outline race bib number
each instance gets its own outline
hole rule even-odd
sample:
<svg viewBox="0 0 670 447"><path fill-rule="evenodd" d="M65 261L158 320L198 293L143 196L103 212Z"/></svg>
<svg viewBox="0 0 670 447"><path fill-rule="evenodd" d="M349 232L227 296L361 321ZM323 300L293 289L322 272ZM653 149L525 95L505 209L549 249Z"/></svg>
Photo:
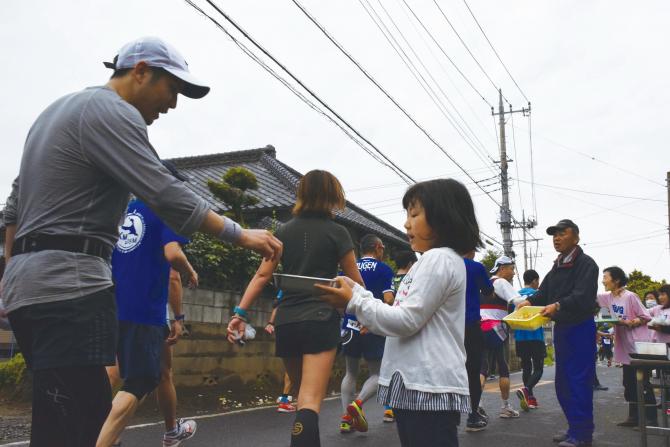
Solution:
<svg viewBox="0 0 670 447"><path fill-rule="evenodd" d="M361 323L358 321L349 319L347 323L347 328L355 331L360 332L362 327Z"/></svg>

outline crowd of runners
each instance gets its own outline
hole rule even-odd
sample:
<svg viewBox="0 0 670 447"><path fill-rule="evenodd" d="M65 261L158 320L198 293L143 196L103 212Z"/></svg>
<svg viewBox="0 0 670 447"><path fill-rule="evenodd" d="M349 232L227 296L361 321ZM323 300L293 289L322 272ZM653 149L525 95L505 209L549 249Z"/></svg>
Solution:
<svg viewBox="0 0 670 447"><path fill-rule="evenodd" d="M38 117L27 137L20 170L5 208L6 240L2 298L11 327L33 376L32 446L121 446L123 431L142 401L153 391L165 420L164 446L176 446L195 435L197 422L177 418L177 398L171 372L172 348L183 332L182 281L195 288L199 278L182 249L191 234L200 231L261 254L264 258L235 309L227 328L227 340L235 345L253 337L248 321L255 302L281 263L283 274L336 279L333 285L316 284L314 293L279 290L273 312L264 330L276 338L276 355L282 358L286 372L277 411L295 414L289 442L295 447L320 445L319 414L338 351L344 356L345 373L341 385L342 418L337 423L342 434L368 431L368 416L395 423L402 446L457 446L461 415L467 415L466 432L485 430L491 416L512 420L541 407L533 391L542 377L547 348L544 329L510 332L503 320L510 312L528 305L544 306L541 313L554 321L553 341L556 365L556 393L568 427L553 438L562 447L591 446L593 433L593 391L600 389L595 368L597 359L621 365L629 417L619 425L637 426L635 379L629 356L636 340L669 342L670 285L648 294L644 302L626 287L627 277L619 267L604 268L601 282L607 292L598 294L599 267L579 246L579 227L567 218L546 229L559 256L542 280L534 269L523 272L523 289L514 289L515 260L501 255L489 271L473 257L482 244L472 201L466 187L451 178L412 184L401 201L407 215L405 226L411 250L393 253L395 272L384 260L389 257L381 238L368 234L355 245L348 231L332 218L345 207L344 190L336 177L324 170L312 170L303 176L297 187L293 217L274 232L244 229L234 221L210 211L208 204L183 184L187 180L170 162L162 162L148 140L147 125L176 106L178 93L195 99L205 96L210 89L193 77L180 53L158 38L143 38L125 45L107 66L114 71L108 83L59 98ZM522 368L523 387L512 391L506 354L513 343ZM500 391L500 405L485 409L480 404L483 387L494 386L493 371ZM656 401L647 379L645 395L648 423L656 424ZM374 397L385 408L382 415L365 415L365 403ZM606 307L617 323L596 325L594 314ZM357 391L361 360L365 361L368 377Z"/></svg>

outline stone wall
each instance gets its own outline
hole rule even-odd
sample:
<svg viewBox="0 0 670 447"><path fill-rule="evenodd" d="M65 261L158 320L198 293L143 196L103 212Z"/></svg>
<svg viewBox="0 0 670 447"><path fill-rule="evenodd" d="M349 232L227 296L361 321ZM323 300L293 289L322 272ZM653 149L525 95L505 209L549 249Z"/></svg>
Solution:
<svg viewBox="0 0 670 447"><path fill-rule="evenodd" d="M272 311L272 300L266 296L259 297L253 307L249 311L251 323L257 331L256 339L242 347L232 345L226 339L226 329L232 310L239 302L241 296L239 292L198 289L184 291L184 306L189 334L181 339L174 349L173 369L176 383L181 386L238 384L269 377L272 381L280 383L284 372L281 360L274 356L274 338L263 331ZM507 354L511 371L520 370L520 363L515 351L513 332L510 336ZM545 328L545 339L548 346L552 344L552 327L548 324ZM335 375L341 375L341 371L337 371Z"/></svg>
<svg viewBox="0 0 670 447"><path fill-rule="evenodd" d="M191 386L224 384L228 382L246 382L257 379L263 375L272 376L272 380L280 380L283 373L282 361L274 356L274 338L263 331L272 311L272 300L262 296L258 298L253 308L249 310L251 323L257 331L257 338L243 347L230 344L226 339L226 328L233 309L240 300L240 293L231 291L216 291L201 289L184 290L183 304L188 334L179 341L174 350L173 370L176 384L183 386Z"/></svg>

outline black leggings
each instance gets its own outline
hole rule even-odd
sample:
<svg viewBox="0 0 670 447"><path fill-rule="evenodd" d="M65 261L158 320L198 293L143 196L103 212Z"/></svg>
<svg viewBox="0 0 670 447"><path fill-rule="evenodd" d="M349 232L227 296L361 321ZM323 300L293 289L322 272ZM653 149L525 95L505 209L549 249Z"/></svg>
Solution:
<svg viewBox="0 0 670 447"><path fill-rule="evenodd" d="M111 389L107 374L104 366L88 366L86 367L68 367L40 370L33 372L33 393L32 410L31 447L94 447L101 428L111 408Z"/></svg>
<svg viewBox="0 0 670 447"><path fill-rule="evenodd" d="M466 369L467 371L472 410L475 411L478 407L481 399L482 391L480 379L480 374L482 359L482 354L484 347L484 340L479 321L466 325L464 338L466 354Z"/></svg>
<svg viewBox="0 0 670 447"><path fill-rule="evenodd" d="M417 411L397 409L393 409L395 415L400 442L402 447L458 447L457 427L460 422L460 413L453 411Z"/></svg>
<svg viewBox="0 0 670 447"><path fill-rule="evenodd" d="M537 341L529 341L517 342L517 353L521 359L522 373L522 380L530 395L533 396L533 389L541 379L543 374L544 360L546 353L546 349L543 341Z"/></svg>

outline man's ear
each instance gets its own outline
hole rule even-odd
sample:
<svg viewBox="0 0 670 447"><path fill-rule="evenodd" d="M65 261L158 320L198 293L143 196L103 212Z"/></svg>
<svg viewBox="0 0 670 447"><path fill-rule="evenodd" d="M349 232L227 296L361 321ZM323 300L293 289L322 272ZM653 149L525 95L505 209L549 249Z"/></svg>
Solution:
<svg viewBox="0 0 670 447"><path fill-rule="evenodd" d="M152 74L151 69L144 61L142 61L135 65L132 71L132 76L140 85L146 82L150 79Z"/></svg>

